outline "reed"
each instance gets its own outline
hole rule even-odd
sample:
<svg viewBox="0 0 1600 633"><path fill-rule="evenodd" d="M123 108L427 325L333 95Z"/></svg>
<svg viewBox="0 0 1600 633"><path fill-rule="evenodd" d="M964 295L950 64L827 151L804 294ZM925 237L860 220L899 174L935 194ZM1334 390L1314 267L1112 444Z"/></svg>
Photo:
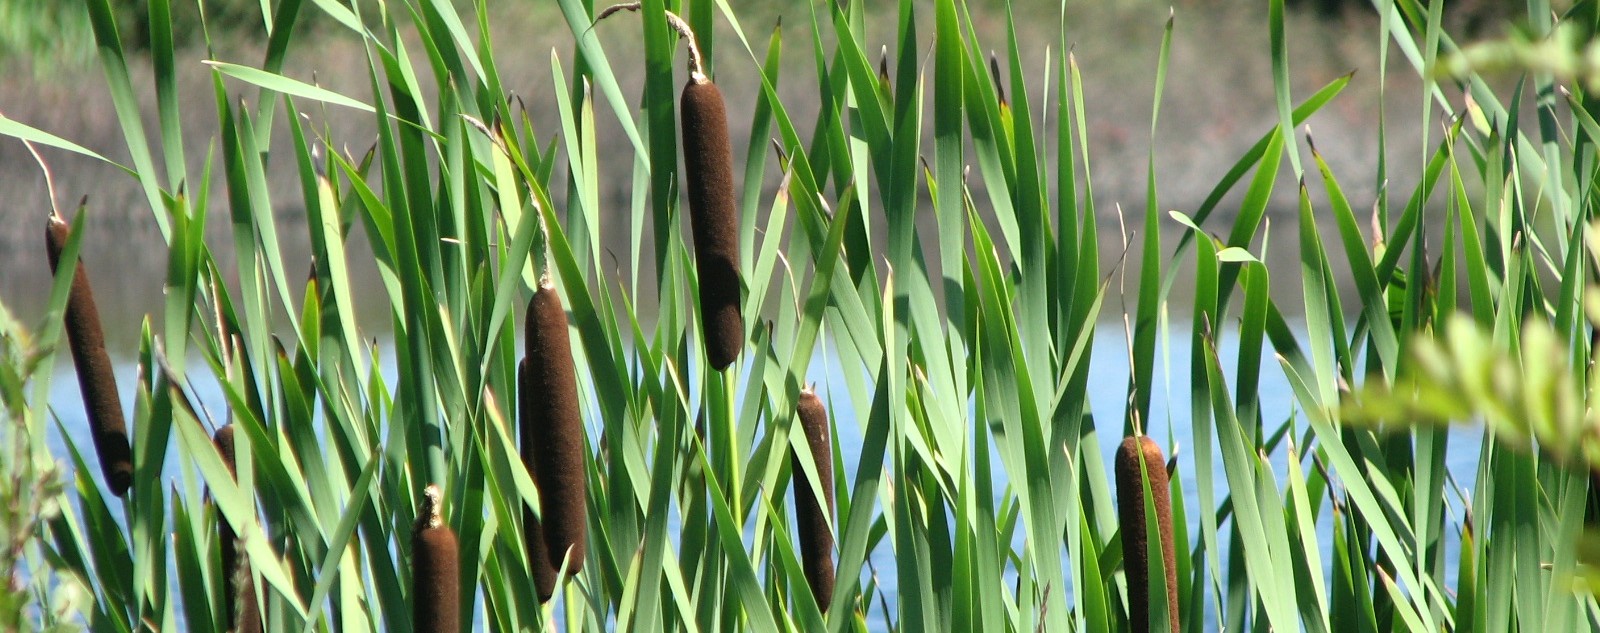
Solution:
<svg viewBox="0 0 1600 633"><path fill-rule="evenodd" d="M424 490L423 499L413 533L413 556L412 565L414 630L420 633L453 633L460 630L458 541L454 532L442 517L442 498L440 488L435 484L430 484Z"/></svg>
<svg viewBox="0 0 1600 633"><path fill-rule="evenodd" d="M825 406L813 390L808 388L801 391L797 407L797 413L804 436L814 458L818 480L817 487L824 493L821 501L816 497L811 480L804 471L798 454L792 454L793 481L801 559L809 586L821 610L826 613L829 607L835 584L835 571L832 555L834 540L829 519L834 510L832 455L829 423Z"/></svg>
<svg viewBox="0 0 1600 633"><path fill-rule="evenodd" d="M548 277L544 277L529 302L525 330L525 351L520 418L522 457L539 490L542 516L530 523L528 534L530 555L537 559L538 544L531 541L542 535L546 562L553 573L561 568L565 557L569 575L581 572L586 550L586 498L584 429L579 409L575 369L564 308L560 296ZM554 582L548 587L540 586L541 600L548 600L554 589ZM540 573L536 559L533 563L536 577Z"/></svg>
<svg viewBox="0 0 1600 633"><path fill-rule="evenodd" d="M111 492L119 497L124 496L132 484L133 472L131 445L111 362L105 346L101 323L84 262L80 259L73 278L64 317L65 329L77 373L92 440L98 454L104 479ZM56 271L71 230L67 223L58 215L52 214L48 220L46 235L47 252L52 272Z"/></svg>
<svg viewBox="0 0 1600 633"><path fill-rule="evenodd" d="M1167 607L1171 629L1175 633L1180 629L1175 550L1169 483L1163 453L1155 441L1143 435L1125 438L1117 451L1114 462L1117 489L1121 539L1128 592L1128 615L1131 632L1150 631L1150 569L1144 480L1148 479L1151 506L1155 509L1167 592Z"/></svg>

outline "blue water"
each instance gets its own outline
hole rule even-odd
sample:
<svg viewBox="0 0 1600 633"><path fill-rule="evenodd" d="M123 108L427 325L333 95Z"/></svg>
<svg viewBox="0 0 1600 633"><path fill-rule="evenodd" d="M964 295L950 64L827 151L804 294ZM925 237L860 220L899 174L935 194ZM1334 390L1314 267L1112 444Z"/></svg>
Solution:
<svg viewBox="0 0 1600 633"><path fill-rule="evenodd" d="M1192 435L1188 417L1189 332L1173 329L1170 348L1158 347L1152 407L1146 433L1159 441L1170 457L1176 446L1178 475L1184 482L1184 502L1189 511L1190 548L1200 539L1199 509ZM1100 452L1108 468L1119 443L1129 365L1126 343L1120 324L1104 323L1098 330L1089 361L1099 381L1089 389L1090 405L1099 428ZM846 482L854 483L861 447L862 422L855 419L831 346L824 345L825 353L814 356L808 375L821 378L816 387L823 399L832 401ZM64 355L55 363L50 391L50 403L67 431L76 438L92 468L95 459L87 442L87 426L71 364ZM1261 412L1269 433L1292 415L1298 416L1289 387L1269 346L1263 353L1260 387ZM1451 431L1446 466L1468 495L1475 480L1482 434L1478 427L1457 427ZM887 540L869 555L870 569L862 570L862 583L875 581L892 613L897 589L894 553ZM197 408L219 417L227 410L225 400L200 359L191 360L191 394ZM1445 538L1446 578L1454 578L1459 540L1460 502L1447 493ZM125 409L132 406L138 370L131 358L114 358ZM1331 515L1325 504L1315 512L1323 565L1331 569ZM1282 445L1268 456L1281 488L1286 474L1287 452ZM386 343L380 351L385 379L392 386L396 380L392 343ZM1220 351L1223 367L1232 367L1238 352L1236 338L1224 335ZM866 615L874 631L889 628L876 596ZM1218 500L1226 496L1226 480L1218 455L1213 476ZM66 463L68 452L61 433L53 433L48 440L53 451ZM1005 484L1005 472L996 472L997 495ZM1308 428L1302 416L1296 419L1297 436ZM1020 527L1012 547L1024 546ZM1016 582L1015 570L1006 576L1008 586ZM113 503L113 511L121 520L122 505ZM991 462L1000 468L999 454L991 454ZM170 458L167 473L174 473L175 458ZM597 436L595 423L590 423L591 437ZM678 519L675 511L671 523L675 529ZM1201 615L1214 620L1214 612Z"/></svg>

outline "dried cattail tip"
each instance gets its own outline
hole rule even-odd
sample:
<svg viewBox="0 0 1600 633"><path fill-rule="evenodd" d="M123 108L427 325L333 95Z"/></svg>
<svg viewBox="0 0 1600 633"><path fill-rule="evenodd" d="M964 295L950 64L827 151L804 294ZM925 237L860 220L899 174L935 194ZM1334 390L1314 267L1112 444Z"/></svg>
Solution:
<svg viewBox="0 0 1600 633"><path fill-rule="evenodd" d="M834 509L832 456L829 424L825 407L820 398L812 391L808 389L801 392L797 407L801 430L814 459L818 481L816 487L822 489L823 497L819 502L797 452L792 455L793 480L798 530L803 567L811 590L819 606L824 613L828 610L835 584L835 571L832 559L834 541L829 521Z"/></svg>
<svg viewBox="0 0 1600 633"><path fill-rule="evenodd" d="M684 88L681 101L682 134L686 179L699 280L701 316L704 342L711 366L719 371L725 369L738 357L743 345L743 322L740 305L742 284L739 269L739 230L734 191L730 144L723 96L715 84L691 80Z"/></svg>
<svg viewBox="0 0 1600 633"><path fill-rule="evenodd" d="M1119 518L1128 593L1128 614L1131 632L1150 631L1150 600L1149 587L1151 564L1148 554L1148 539L1145 509L1146 505L1140 460L1141 452L1151 495L1151 506L1155 509L1167 589L1167 605L1171 630L1176 633L1180 627L1177 589L1175 547L1173 535L1169 482L1163 454L1156 442L1146 436L1126 438L1117 451L1114 462L1117 486Z"/></svg>
<svg viewBox="0 0 1600 633"><path fill-rule="evenodd" d="M103 475L111 492L119 497L124 496L134 479L131 446L111 363L105 347L101 324L84 264L79 260L72 282L64 319L65 330L78 376L93 442L100 460ZM48 257L52 272L56 270L70 233L70 228L59 216L51 215L47 227L46 242Z"/></svg>
<svg viewBox="0 0 1600 633"><path fill-rule="evenodd" d="M237 478L235 432L235 427L231 423L218 428L213 435L213 442L224 464L235 478Z"/></svg>
<svg viewBox="0 0 1600 633"><path fill-rule="evenodd" d="M585 437L579 406L575 370L564 308L560 296L546 278L530 300L525 328L526 357L524 361L520 419L523 459L538 489L541 501L541 519L530 526L529 538L536 531L542 531L546 560L553 573L565 564L572 575L581 571L586 551L586 520ZM549 598L541 586L541 599ZM530 554L538 549L530 542ZM535 575L541 573L534 563Z"/></svg>
<svg viewBox="0 0 1600 633"><path fill-rule="evenodd" d="M453 633L459 630L460 617L458 580L459 576L458 543L455 533L442 519L442 499L438 485L430 484L425 489L413 536L413 590L411 596L414 614L413 626L415 631L427 633Z"/></svg>
<svg viewBox="0 0 1600 633"><path fill-rule="evenodd" d="M688 55L687 61L692 80L699 82L709 81L704 72L703 61L694 33L687 23L679 16L671 11L665 11L665 16L670 27L687 43ZM621 11L642 11L642 2L628 2L613 5L601 11L593 20L597 23Z"/></svg>
<svg viewBox="0 0 1600 633"><path fill-rule="evenodd" d="M262 623L248 562L239 560L239 538L231 524L224 518L219 517L217 534L221 564L223 593L225 603L223 615L228 624L227 629L241 633L262 631ZM233 476L237 477L236 462L235 426L229 424L219 428L213 435L213 442L224 464Z"/></svg>
<svg viewBox="0 0 1600 633"><path fill-rule="evenodd" d="M999 102L1002 107L1007 107L1009 102L1006 95L998 60L994 53L991 51L989 62L991 76Z"/></svg>

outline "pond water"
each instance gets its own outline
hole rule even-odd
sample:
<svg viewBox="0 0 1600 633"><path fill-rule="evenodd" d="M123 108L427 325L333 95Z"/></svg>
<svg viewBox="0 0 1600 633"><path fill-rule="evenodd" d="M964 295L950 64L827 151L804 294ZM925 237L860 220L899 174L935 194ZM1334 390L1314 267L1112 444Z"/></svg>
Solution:
<svg viewBox="0 0 1600 633"><path fill-rule="evenodd" d="M1166 386L1152 398L1151 423L1146 432L1158 440L1170 457L1177 446L1177 474L1184 482L1184 506L1189 509L1189 548L1197 546L1200 533L1198 497L1187 381L1189 332L1173 330L1171 340L1181 343L1169 349L1158 349L1157 382ZM1120 429L1128 370L1126 343L1120 324L1105 322L1098 328L1090 359L1095 376L1105 377L1089 389L1090 405L1099 426L1099 449L1105 464L1110 465L1120 440ZM838 365L829 353L815 357L808 375L823 377L816 386L822 398L838 400L833 408L847 482L855 482L862 438L862 421L852 418L847 393L836 374ZM87 438L87 424L70 361L63 355L55 365L50 392L51 407L69 436ZM1269 347L1264 353L1260 390L1262 414L1269 432L1296 412L1289 384L1276 364ZM1470 496L1475 480L1483 434L1480 427L1458 427L1451 429L1446 464L1457 484ZM894 608L897 585L894 552L886 541L869 555L869 570L862 570L864 581L874 574L891 613ZM1462 505L1454 495L1447 494L1445 535L1442 546L1446 556L1446 578L1456 578ZM217 415L226 411L226 403L214 380L196 371L191 386L196 406ZM125 407L131 403L137 370L130 358L120 357L114 360ZM1318 538L1325 567L1332 559L1330 514L1325 504L1316 510ZM380 358L387 359L382 371L391 387L397 381L391 338L382 343ZM1239 353L1235 336L1225 332L1219 353L1226 368ZM1268 455L1281 490L1286 472L1287 451L1280 449ZM877 602L866 616L875 630L887 630L889 624ZM1219 501L1228 493L1219 455L1213 476ZM53 432L49 440L55 454L68 455L62 434ZM591 442L598 434L593 410L587 413ZM1007 482L1005 472L995 472L997 497ZM169 458L166 478L175 480L175 459ZM84 443L80 448L93 468L92 449ZM1020 528L1012 545L1019 550L1023 545ZM1302 417L1295 426L1303 434L1307 426ZM999 454L992 451L991 460L1000 469ZM676 533L678 519L674 515L669 527ZM1016 582L1014 570L1005 578L1008 584ZM202 368L201 359L195 358L191 367ZM120 520L122 506L112 505ZM1071 563L1063 553L1063 568Z"/></svg>

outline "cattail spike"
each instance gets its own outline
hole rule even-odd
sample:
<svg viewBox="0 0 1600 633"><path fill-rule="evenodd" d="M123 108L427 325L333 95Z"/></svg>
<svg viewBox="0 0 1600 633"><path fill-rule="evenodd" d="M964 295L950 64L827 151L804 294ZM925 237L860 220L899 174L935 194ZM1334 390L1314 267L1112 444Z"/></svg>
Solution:
<svg viewBox="0 0 1600 633"><path fill-rule="evenodd" d="M414 615L413 628L420 633L456 633L460 627L458 541L453 531L442 519L442 493L436 484L430 484L425 489L413 536L413 591L411 597Z"/></svg>
<svg viewBox="0 0 1600 633"><path fill-rule="evenodd" d="M529 563L536 590L541 602L548 601L554 594L557 584L557 569L551 567L543 529L531 506L525 506L524 511L524 539L528 552ZM525 359L519 364L518 383L518 422L524 466L537 484L538 477L537 458L533 449L533 410L537 401L529 381L529 360Z"/></svg>
<svg viewBox="0 0 1600 633"><path fill-rule="evenodd" d="M743 324L740 302L742 284L739 268L739 230L726 111L722 94L706 74L695 34L684 20L668 10L666 17L669 24L687 44L690 80L683 91L681 100L682 138L691 221L699 280L702 332L710 365L718 371L726 369L737 357L743 346ZM640 11L641 3L630 2L610 6L597 15L595 23L621 11Z"/></svg>
<svg viewBox="0 0 1600 633"><path fill-rule="evenodd" d="M539 491L541 506L540 520L531 522L526 536L531 540L541 531L545 560L552 574L565 564L571 575L581 572L586 552L586 527L585 433L579 408L575 371L564 306L555 287L542 284L530 300L525 328L526 357L523 366L521 429L523 459ZM536 578L541 572L536 561L532 561ZM530 542L530 557L540 549ZM548 598L541 582L541 599ZM553 596L554 582L548 588Z"/></svg>
<svg viewBox="0 0 1600 633"><path fill-rule="evenodd" d="M730 144L723 96L715 84L690 82L682 92L682 130L685 171L699 280L701 316L704 342L710 365L720 372L732 364L742 350L744 329L740 303L742 284L739 268L739 225L734 193Z"/></svg>
<svg viewBox="0 0 1600 633"><path fill-rule="evenodd" d="M111 492L120 498L125 495L133 482L133 464L129 436L111 362L105 348L103 332L84 262L80 260L74 274L64 317L65 330L77 373L93 442L100 460L102 473ZM71 231L67 223L53 213L48 221L46 236L47 253L52 272L56 272Z"/></svg>
<svg viewBox="0 0 1600 633"><path fill-rule="evenodd" d="M1139 632L1150 631L1150 576L1153 563L1149 558L1144 480L1148 479L1151 506L1155 509L1167 591L1167 607L1171 629L1175 633L1180 630L1177 588L1175 547L1173 533L1169 481L1162 452L1158 444L1147 436L1127 437L1119 447L1114 462L1117 486L1119 519L1128 594L1128 617L1131 631Z"/></svg>
<svg viewBox="0 0 1600 633"><path fill-rule="evenodd" d="M832 556L834 541L829 519L834 512L833 475L830 429L825 406L816 394L808 388L801 392L797 405L797 413L803 433L815 462L818 488L823 492L823 498L818 500L798 454L791 454L797 525L802 561L809 586L821 610L826 613L829 607L835 584L835 572Z"/></svg>

